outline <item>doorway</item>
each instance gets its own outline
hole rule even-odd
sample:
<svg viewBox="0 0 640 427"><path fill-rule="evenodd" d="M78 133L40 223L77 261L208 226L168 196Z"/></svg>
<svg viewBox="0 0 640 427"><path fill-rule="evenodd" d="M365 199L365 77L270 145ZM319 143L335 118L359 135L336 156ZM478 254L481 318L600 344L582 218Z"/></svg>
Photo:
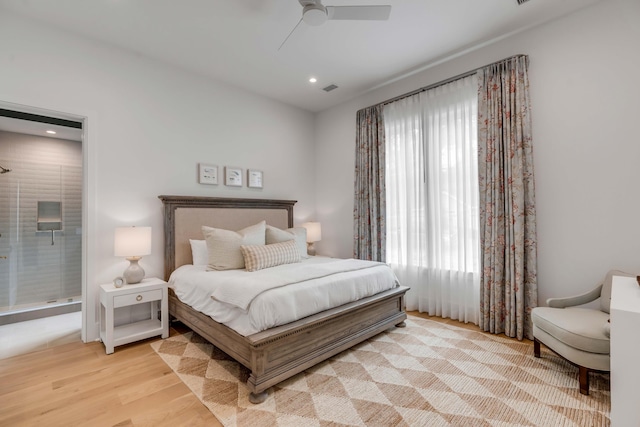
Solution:
<svg viewBox="0 0 640 427"><path fill-rule="evenodd" d="M44 111L31 108L26 110L0 108L0 206L0 325L75 312L84 311L82 305L84 260L83 255L84 158L83 151L83 119L70 120L68 115L60 113L35 114ZM73 316L79 320L85 316ZM81 319L78 328L83 327Z"/></svg>

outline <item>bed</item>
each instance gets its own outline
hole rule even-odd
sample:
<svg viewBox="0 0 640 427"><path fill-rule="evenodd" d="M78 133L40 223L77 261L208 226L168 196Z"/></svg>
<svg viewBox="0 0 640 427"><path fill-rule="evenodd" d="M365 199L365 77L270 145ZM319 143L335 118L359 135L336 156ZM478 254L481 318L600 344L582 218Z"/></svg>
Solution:
<svg viewBox="0 0 640 427"><path fill-rule="evenodd" d="M247 385L250 391L249 400L253 403L262 403L266 398L270 387L393 326L403 327L406 318L404 296L408 288L400 286L389 290L279 326L246 336L240 334L180 301L173 291L169 291L169 310L171 317L177 319L250 370ZM238 230L263 220L273 227L284 229L293 227L293 208L296 201L282 200L173 196L160 195L164 208L165 256L165 281L177 268L192 263L189 239L202 239L202 225L231 230Z"/></svg>

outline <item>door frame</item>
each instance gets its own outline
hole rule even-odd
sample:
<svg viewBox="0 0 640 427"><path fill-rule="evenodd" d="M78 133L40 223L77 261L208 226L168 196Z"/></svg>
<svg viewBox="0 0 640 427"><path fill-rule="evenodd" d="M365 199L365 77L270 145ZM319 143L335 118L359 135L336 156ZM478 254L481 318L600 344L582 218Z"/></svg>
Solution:
<svg viewBox="0 0 640 427"><path fill-rule="evenodd" d="M82 270L81 274L82 324L81 338L84 343L94 340L99 336L99 327L97 323L96 294L95 287L87 286L91 282L90 277L94 277L95 262L90 254L95 253L93 236L95 229L96 210L95 189L96 182L95 169L95 151L92 146L89 130L89 113L62 112L69 109L56 107L48 108L38 107L0 100L0 108L27 113L81 122L82 126L82 237L81 262Z"/></svg>

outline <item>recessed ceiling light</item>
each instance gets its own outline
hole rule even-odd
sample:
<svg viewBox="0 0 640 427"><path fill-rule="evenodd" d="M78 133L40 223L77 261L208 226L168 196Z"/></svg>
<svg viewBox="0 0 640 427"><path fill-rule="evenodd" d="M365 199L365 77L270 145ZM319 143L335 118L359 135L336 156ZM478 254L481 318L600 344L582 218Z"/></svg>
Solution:
<svg viewBox="0 0 640 427"><path fill-rule="evenodd" d="M47 130L46 133L51 134L56 134L56 131L51 130Z"/></svg>
<svg viewBox="0 0 640 427"><path fill-rule="evenodd" d="M316 83L317 81L318 80L314 77L311 77L309 80L310 83Z"/></svg>

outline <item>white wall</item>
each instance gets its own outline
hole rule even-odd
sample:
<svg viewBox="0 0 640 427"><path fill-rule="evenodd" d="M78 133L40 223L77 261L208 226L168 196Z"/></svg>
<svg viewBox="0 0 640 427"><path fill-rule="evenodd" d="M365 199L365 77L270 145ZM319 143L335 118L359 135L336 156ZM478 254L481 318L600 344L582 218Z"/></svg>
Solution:
<svg viewBox="0 0 640 427"><path fill-rule="evenodd" d="M356 110L521 52L530 56L530 87L532 99L538 230L538 267L539 303L543 304L548 297L566 295L590 289L612 267L640 274L640 163L640 138L637 126L640 115L640 85L636 80L640 67L640 3L636 0L608 0L543 26L527 31L442 64L362 96L350 102L318 114L316 118L317 194L318 219L323 225L323 240L317 244L318 252L344 257L352 256L353 172Z"/></svg>
<svg viewBox="0 0 640 427"><path fill-rule="evenodd" d="M315 216L313 142L313 115L309 113L185 71L29 21L4 11L0 16L0 102L20 104L80 115L88 118L88 195L89 222L84 226L88 237L88 339L97 339L96 318L98 284L109 282L123 271L128 262L113 256L113 232L117 225L149 225L153 227L153 253L140 261L149 276L163 277L163 246L162 205L157 195L187 195L290 199L298 200L295 221L300 223ZM264 170L264 189L255 189L201 185L197 183L197 162Z"/></svg>

